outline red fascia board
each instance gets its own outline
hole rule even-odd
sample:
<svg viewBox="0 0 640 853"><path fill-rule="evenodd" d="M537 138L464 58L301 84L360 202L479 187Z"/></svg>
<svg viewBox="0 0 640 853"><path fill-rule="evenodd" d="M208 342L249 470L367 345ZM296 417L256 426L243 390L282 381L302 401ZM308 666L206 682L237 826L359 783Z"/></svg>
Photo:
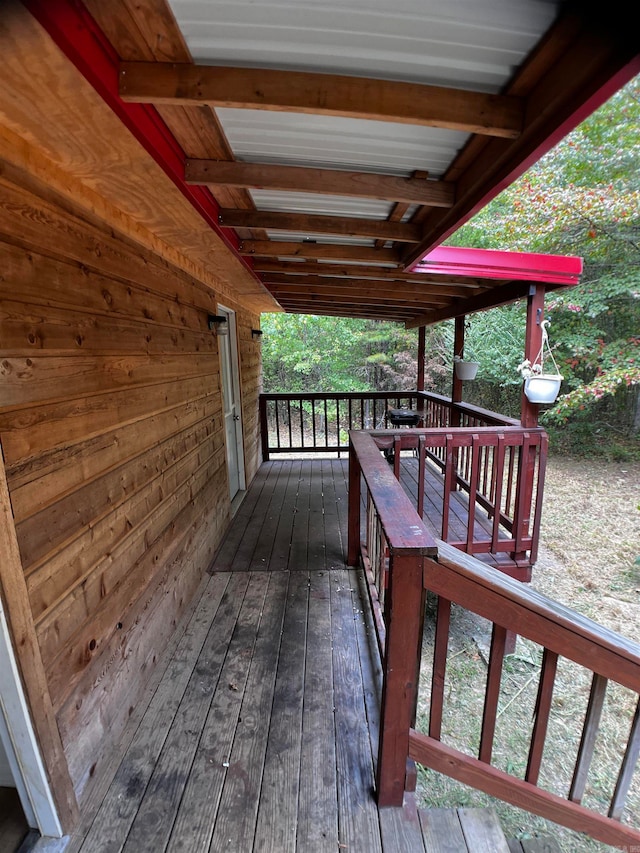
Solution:
<svg viewBox="0 0 640 853"><path fill-rule="evenodd" d="M501 180L491 187L483 197L453 225L440 235L439 242L443 242L451 236L526 172L572 131L627 83L640 73L640 55L638 55L612 76L589 98L569 115L555 130L524 159ZM406 266L405 272L412 272L429 257L431 250L426 251L424 255Z"/></svg>
<svg viewBox="0 0 640 853"><path fill-rule="evenodd" d="M23 4L46 31L58 47L82 74L133 135L143 146L212 229L251 274L260 281L248 260L238 252L240 241L233 229L224 229L218 224L219 206L207 187L187 185L184 173L185 153L154 107L146 104L127 104L119 96L119 71L120 59L111 44L82 3L71 0L23 0Z"/></svg>
<svg viewBox="0 0 640 853"><path fill-rule="evenodd" d="M413 272L437 273L506 280L522 280L569 286L577 285L583 268L582 258L575 256L551 255L532 253L521 253L493 250L440 246L432 251L414 267Z"/></svg>

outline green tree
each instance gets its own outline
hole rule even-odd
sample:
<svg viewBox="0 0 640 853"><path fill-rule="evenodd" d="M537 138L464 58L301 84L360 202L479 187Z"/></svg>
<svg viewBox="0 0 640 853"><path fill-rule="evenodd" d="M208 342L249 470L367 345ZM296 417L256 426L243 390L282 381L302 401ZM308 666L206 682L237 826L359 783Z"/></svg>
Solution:
<svg viewBox="0 0 640 853"><path fill-rule="evenodd" d="M544 417L547 423L565 424L571 421L590 426L613 419L615 428L632 433L639 425L637 387L640 383L640 168L640 78L635 79L607 102L520 179L452 237L449 244L502 249L578 255L585 261L580 286L552 293L546 302L554 353L565 378L562 398ZM491 330L501 326L514 331L525 323L522 309L505 308L474 317L472 328L476 335L491 341ZM517 365L522 349L516 349L520 334L502 338L514 348L508 358L487 343L491 363L502 371ZM511 373L502 383L519 382L519 378Z"/></svg>

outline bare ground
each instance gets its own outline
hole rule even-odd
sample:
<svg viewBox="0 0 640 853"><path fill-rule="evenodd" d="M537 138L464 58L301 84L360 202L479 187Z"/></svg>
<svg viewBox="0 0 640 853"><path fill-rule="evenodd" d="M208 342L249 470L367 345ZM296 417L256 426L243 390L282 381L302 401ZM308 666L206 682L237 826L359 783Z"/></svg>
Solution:
<svg viewBox="0 0 640 853"><path fill-rule="evenodd" d="M640 462L625 463L551 457L548 467L539 560L534 570L533 588L632 639L640 641ZM447 703L443 741L477 755L490 628L487 622L454 607L446 689ZM519 638L515 653L505 661L493 763L520 778L524 775L541 659L541 647ZM590 675L579 666L560 661L540 785L565 797L568 792L589 692ZM494 804L509 837L525 837L539 832L555 834L566 853L594 853L614 849L489 798L431 771L420 771L419 794L425 805L453 806ZM615 783L637 699L630 691L610 684L584 804L604 814ZM426 731L433 634L433 604L430 600L424 639L421 701L418 711L418 727ZM640 827L640 772L636 771L624 820Z"/></svg>

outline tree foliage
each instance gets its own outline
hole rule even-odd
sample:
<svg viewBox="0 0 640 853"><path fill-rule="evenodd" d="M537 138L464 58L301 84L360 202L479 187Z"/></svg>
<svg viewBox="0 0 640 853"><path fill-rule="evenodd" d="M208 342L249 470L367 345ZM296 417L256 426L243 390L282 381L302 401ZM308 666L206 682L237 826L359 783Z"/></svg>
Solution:
<svg viewBox="0 0 640 853"><path fill-rule="evenodd" d="M603 409L602 402L640 384L640 137L640 78L636 78L608 101L521 178L451 238L450 244L522 251L577 255L583 258L584 267L580 286L548 295L546 306L554 352L564 378L562 397L542 418L548 423L563 424L587 411L593 420L593 409ZM502 323L509 332L524 326L523 310L509 307L473 317L472 332L481 339ZM503 345L513 344L513 351L507 359L501 350L490 348L488 372L497 364L501 370L517 364L522 351L518 335L502 337ZM634 393L635 406L625 406L627 422L616 427L637 428L637 389ZM502 383L519 382L518 376L506 375Z"/></svg>
<svg viewBox="0 0 640 853"><path fill-rule="evenodd" d="M640 365L640 76L622 89L520 178L449 239L450 245L518 251L576 255L584 259L580 286L548 294L546 306L554 355L564 377L562 397L544 416L548 423L563 424L587 417L592 425L601 417L617 419L616 429L634 430L640 421L637 407ZM396 324L325 317L270 315L263 320L265 390L300 391L384 390L415 388L417 335ZM470 318L464 355L480 362L479 380L466 388L475 403L507 412L518 404L521 380L516 368L522 359L525 317L522 303L474 315ZM447 392L452 360L453 324L449 322L427 330L427 387ZM626 395L626 402L613 411L606 401Z"/></svg>

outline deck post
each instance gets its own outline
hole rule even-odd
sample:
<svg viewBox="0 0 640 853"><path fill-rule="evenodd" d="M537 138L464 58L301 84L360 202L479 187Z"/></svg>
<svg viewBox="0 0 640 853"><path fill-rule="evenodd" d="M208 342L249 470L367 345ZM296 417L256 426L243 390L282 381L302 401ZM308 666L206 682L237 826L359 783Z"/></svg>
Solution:
<svg viewBox="0 0 640 853"><path fill-rule="evenodd" d="M260 393L259 400L259 416L262 456L264 462L269 461L270 456L269 451L268 426L267 411L267 402L265 396Z"/></svg>
<svg viewBox="0 0 640 853"><path fill-rule="evenodd" d="M530 285L527 300L524 358L529 360L533 364L540 350L542 342L542 321L544 317L544 306L545 286L541 283L534 283ZM521 414L520 418L522 427L538 427L539 405L530 402L525 395L523 386L521 397Z"/></svg>
<svg viewBox="0 0 640 853"><path fill-rule="evenodd" d="M383 686L381 704L379 744L377 772L378 807L402 806L407 780L407 760L409 752L409 732L415 721L425 600L423 580L423 555L417 551L390 555L389 584L386 594L387 613L386 626L386 645L383 666Z"/></svg>
<svg viewBox="0 0 640 853"><path fill-rule="evenodd" d="M348 536L347 565L352 566L357 566L359 561L360 543L360 513L361 491L361 469L359 461L350 436L349 445L348 501Z"/></svg>
<svg viewBox="0 0 640 853"><path fill-rule="evenodd" d="M416 385L417 391L424 391L425 387L425 351L426 335L425 326L420 326L418 330L418 345L417 368L417 383Z"/></svg>
<svg viewBox="0 0 640 853"><path fill-rule="evenodd" d="M457 403L462 402L463 390L462 380L458 378L454 367L453 372L451 397L452 403L450 426L456 427L460 425L460 414L455 405ZM466 316L463 315L455 317L454 336L454 356L464 357L465 327Z"/></svg>
<svg viewBox="0 0 640 853"><path fill-rule="evenodd" d="M517 491L514 515L514 534L517 541L528 533L533 496L536 465L537 447L531 442L526 442L521 450L518 465ZM527 301L525 344L524 357L533 364L542 344L542 322L544 318L544 305L545 287L543 283L535 283L530 286ZM538 427L539 405L528 402L523 389L521 400L521 427L532 428ZM514 552L511 556L515 561L526 558L524 552ZM529 567L527 580L530 580L531 569Z"/></svg>

